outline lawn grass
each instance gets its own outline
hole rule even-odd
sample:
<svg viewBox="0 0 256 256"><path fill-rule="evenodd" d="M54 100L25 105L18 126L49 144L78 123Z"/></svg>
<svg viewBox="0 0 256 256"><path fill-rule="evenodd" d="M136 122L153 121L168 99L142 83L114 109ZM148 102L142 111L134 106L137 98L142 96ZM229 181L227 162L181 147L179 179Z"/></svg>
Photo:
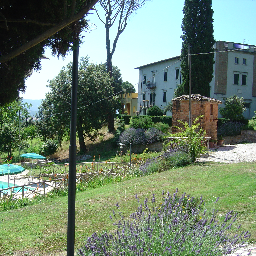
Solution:
<svg viewBox="0 0 256 256"><path fill-rule="evenodd" d="M85 239L94 232L106 230L108 231L114 228L109 217L118 201L121 210L126 217L137 208L138 204L134 197L136 193L143 202L146 197L150 198L154 192L157 201L161 202L162 190L172 193L178 188L180 194L185 193L195 197L203 196L207 208L215 207L216 198L220 197L217 207L219 210L219 214L223 214L230 210L235 210L238 214L237 225L242 224L242 230L249 230L252 235L250 240L256 242L256 163L221 164L219 163L205 163L174 169L167 171L133 179L77 193L76 200L76 242L75 247L79 248ZM57 255L62 252L65 256L66 243L67 221L67 197L57 197L42 201L42 203L19 209L5 212L1 212L0 225L1 225L0 242L0 255L8 255L16 253L16 255L50 255Z"/></svg>

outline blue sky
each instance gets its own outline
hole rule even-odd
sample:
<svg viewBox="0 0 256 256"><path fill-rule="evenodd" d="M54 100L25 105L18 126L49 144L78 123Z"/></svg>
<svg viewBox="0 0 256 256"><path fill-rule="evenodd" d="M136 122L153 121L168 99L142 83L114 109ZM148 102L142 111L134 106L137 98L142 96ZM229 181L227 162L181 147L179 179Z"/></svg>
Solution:
<svg viewBox="0 0 256 256"><path fill-rule="evenodd" d="M149 0L144 6L131 16L127 27L118 40L117 47L113 57L113 65L117 66L121 71L123 81L130 81L136 89L139 77L138 71L134 68L146 64L180 55L182 41L180 37L182 34L181 26L183 15L184 0ZM256 33L254 28L256 23L256 0L212 0L214 13L214 37L217 42L219 40L256 45ZM26 81L27 90L25 94L19 94L25 99L41 99L45 98L45 93L49 90L46 86L50 80L57 76L61 68L69 63L72 59L72 53L68 54L65 59L55 57L51 56L51 52L48 48L45 53L49 60L42 60L42 68L40 72L34 72ZM90 62L99 64L106 62L105 33L105 28L94 12L90 12L93 14L88 15L89 22L91 27L90 32L83 33L83 43L80 47L79 57L89 56ZM112 40L115 37L113 33Z"/></svg>

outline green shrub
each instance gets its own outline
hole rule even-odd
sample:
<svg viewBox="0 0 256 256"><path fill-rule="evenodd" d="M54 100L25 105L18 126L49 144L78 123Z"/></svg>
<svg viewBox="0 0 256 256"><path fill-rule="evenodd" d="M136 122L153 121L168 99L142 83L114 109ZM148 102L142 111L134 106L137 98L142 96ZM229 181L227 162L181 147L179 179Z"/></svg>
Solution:
<svg viewBox="0 0 256 256"><path fill-rule="evenodd" d="M25 126L23 132L23 136L24 138L28 138L32 139L38 136L37 128L36 125L30 125L26 127Z"/></svg>
<svg viewBox="0 0 256 256"><path fill-rule="evenodd" d="M175 152L166 158L164 164L165 164L167 168L174 167L179 167L186 166L192 163L192 161L191 156L187 153L182 151L179 151Z"/></svg>
<svg viewBox="0 0 256 256"><path fill-rule="evenodd" d="M129 125L131 117L130 115L121 114L120 116L119 114L119 118L124 120L125 125Z"/></svg>
<svg viewBox="0 0 256 256"><path fill-rule="evenodd" d="M35 153L39 153L40 155L43 143L41 139L39 138L34 138L34 139L30 141L32 142L26 142L28 143L24 144L24 147L22 147L25 151L25 152L29 153L33 152Z"/></svg>
<svg viewBox="0 0 256 256"><path fill-rule="evenodd" d="M153 127L159 130L164 133L167 133L170 127L169 125L161 122L157 122L159 123L155 123Z"/></svg>
<svg viewBox="0 0 256 256"><path fill-rule="evenodd" d="M48 139L50 140L48 140L42 145L41 152L44 156L48 156L53 154L57 152L58 146L58 142L54 140Z"/></svg>
<svg viewBox="0 0 256 256"><path fill-rule="evenodd" d="M254 111L254 115L255 114L252 118L253 119L248 120L248 123L246 124L244 124L246 125L241 128L244 130L256 130L256 111Z"/></svg>
<svg viewBox="0 0 256 256"><path fill-rule="evenodd" d="M199 128L200 124L199 121L199 117L197 117L194 122L192 126L190 128L188 123L180 121L183 124L184 128L177 127L181 131L177 133L175 133L175 137L181 137L184 139L178 139L174 141L178 150L181 150L189 154L193 162L203 153L205 152L206 148L206 146L202 142L206 139L204 139L206 132L201 128ZM167 147L171 145L173 142L172 140L171 142L167 143ZM173 135L173 134L169 134L168 137L174 136Z"/></svg>
<svg viewBox="0 0 256 256"><path fill-rule="evenodd" d="M220 127L227 122L231 121L230 120L225 118L218 118L217 125L218 129Z"/></svg>
<svg viewBox="0 0 256 256"><path fill-rule="evenodd" d="M217 132L218 136L222 135L223 136L235 136L241 134L242 127L244 127L244 124L240 122L234 122L230 121L223 124L219 127L218 128Z"/></svg>
<svg viewBox="0 0 256 256"><path fill-rule="evenodd" d="M135 116L137 117L132 117L130 121L130 127L132 128L139 129L137 128L146 129L153 127L153 123L154 124L151 117L149 116Z"/></svg>
<svg viewBox="0 0 256 256"><path fill-rule="evenodd" d="M245 128L244 126L243 129L252 130L256 130L256 119L254 118L250 119L252 120L248 120L248 124Z"/></svg>
<svg viewBox="0 0 256 256"><path fill-rule="evenodd" d="M113 147L117 147L119 139L119 138L121 134L125 129L125 124L124 120L121 116L120 114L120 116L115 118L115 125L116 129L114 138L111 139L111 143Z"/></svg>
<svg viewBox="0 0 256 256"><path fill-rule="evenodd" d="M244 119L243 114L246 108L244 106L244 101L243 97L239 98L239 97L235 95L230 97L225 100L225 106L224 108L220 108L220 113L224 119L225 118L229 119L232 121L239 121Z"/></svg>
<svg viewBox="0 0 256 256"><path fill-rule="evenodd" d="M150 107L147 111L147 115L152 116L163 116L163 110L157 106L154 106Z"/></svg>
<svg viewBox="0 0 256 256"><path fill-rule="evenodd" d="M155 123L161 122L170 125L168 126L172 126L172 117L168 116L152 116L152 120L154 124Z"/></svg>

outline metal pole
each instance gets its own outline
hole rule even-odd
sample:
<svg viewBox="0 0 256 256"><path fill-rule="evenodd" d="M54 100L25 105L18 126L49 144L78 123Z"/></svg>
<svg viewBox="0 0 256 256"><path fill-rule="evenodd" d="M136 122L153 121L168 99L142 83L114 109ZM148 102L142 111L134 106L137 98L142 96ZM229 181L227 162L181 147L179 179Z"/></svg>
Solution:
<svg viewBox="0 0 256 256"><path fill-rule="evenodd" d="M70 134L69 158L69 168L68 191L68 216L67 239L67 256L74 256L75 230L75 205L76 183L76 132L77 110L77 98L78 76L78 66L79 44L79 40L77 37L74 41L73 58L73 64L72 83L71 106L71 111Z"/></svg>
<svg viewBox="0 0 256 256"><path fill-rule="evenodd" d="M191 110L191 57L190 48L190 44L188 44L188 59L189 75L189 127L191 127L192 123L191 118L192 120L191 115L192 117Z"/></svg>
<svg viewBox="0 0 256 256"><path fill-rule="evenodd" d="M130 144L130 168L131 166L131 142Z"/></svg>
<svg viewBox="0 0 256 256"><path fill-rule="evenodd" d="M21 128L20 117L20 108L19 110L19 162L21 162L20 155L21 141L21 137L20 132Z"/></svg>

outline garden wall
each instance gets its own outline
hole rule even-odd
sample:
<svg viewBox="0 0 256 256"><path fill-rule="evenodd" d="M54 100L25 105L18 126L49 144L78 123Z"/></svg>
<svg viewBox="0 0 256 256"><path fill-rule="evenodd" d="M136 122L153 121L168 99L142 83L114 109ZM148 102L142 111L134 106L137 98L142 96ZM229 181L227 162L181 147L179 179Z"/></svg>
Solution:
<svg viewBox="0 0 256 256"><path fill-rule="evenodd" d="M224 144L229 145L227 144L233 145L231 144L247 143L256 143L256 131L252 130L242 130L240 135L234 136L227 136L223 137L224 141Z"/></svg>

